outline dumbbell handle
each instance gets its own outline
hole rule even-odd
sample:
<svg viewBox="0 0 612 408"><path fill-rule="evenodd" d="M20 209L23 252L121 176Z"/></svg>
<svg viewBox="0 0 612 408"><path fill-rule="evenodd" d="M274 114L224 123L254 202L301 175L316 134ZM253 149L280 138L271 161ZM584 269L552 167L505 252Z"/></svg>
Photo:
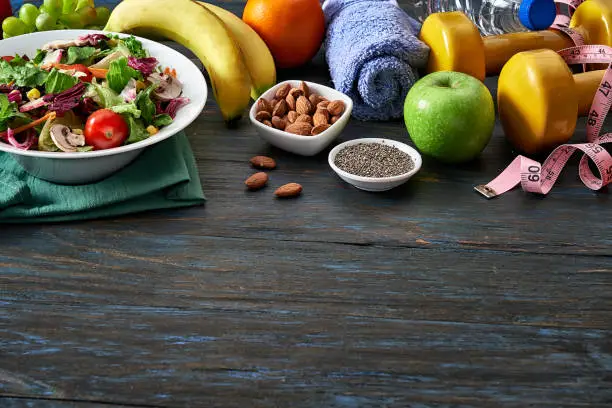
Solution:
<svg viewBox="0 0 612 408"><path fill-rule="evenodd" d="M605 72L605 70L596 70L583 73L576 74L572 77L574 78L575 90L578 101L578 116L584 116L588 115L595 95Z"/></svg>
<svg viewBox="0 0 612 408"><path fill-rule="evenodd" d="M487 75L497 75L511 56L519 52L540 48L547 49L558 50L571 47L574 45L570 37L563 33L555 30L544 30L537 31L513 33L483 37Z"/></svg>

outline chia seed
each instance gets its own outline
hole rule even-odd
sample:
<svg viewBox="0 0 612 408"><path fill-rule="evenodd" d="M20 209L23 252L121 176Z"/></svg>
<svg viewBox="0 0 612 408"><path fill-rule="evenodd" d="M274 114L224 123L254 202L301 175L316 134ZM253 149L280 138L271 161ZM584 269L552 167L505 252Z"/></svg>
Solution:
<svg viewBox="0 0 612 408"><path fill-rule="evenodd" d="M379 178L396 176L407 173L413 169L415 165L410 155L395 147L379 143L360 143L348 146L340 150L335 157L334 164L339 168L348 173L358 176Z"/></svg>

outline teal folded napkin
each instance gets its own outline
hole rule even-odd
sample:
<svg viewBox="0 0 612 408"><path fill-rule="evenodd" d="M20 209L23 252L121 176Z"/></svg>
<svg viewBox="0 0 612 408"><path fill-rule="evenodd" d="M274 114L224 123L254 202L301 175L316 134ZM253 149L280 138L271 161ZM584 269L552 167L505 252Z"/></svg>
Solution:
<svg viewBox="0 0 612 408"><path fill-rule="evenodd" d="M56 222L104 218L157 209L164 209L201 205L205 200L192 151L186 135L182 132L147 149L125 168L105 179L91 184L72 186L54 184L31 176L8 153L0 152L0 223L25 223Z"/></svg>

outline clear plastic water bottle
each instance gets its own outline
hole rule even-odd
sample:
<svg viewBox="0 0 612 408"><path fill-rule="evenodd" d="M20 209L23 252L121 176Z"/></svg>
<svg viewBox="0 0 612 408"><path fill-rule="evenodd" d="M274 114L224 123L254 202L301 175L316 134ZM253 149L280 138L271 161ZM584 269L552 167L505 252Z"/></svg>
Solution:
<svg viewBox="0 0 612 408"><path fill-rule="evenodd" d="M407 13L422 23L428 15L432 13L456 11L463 11L474 23L478 28L483 36L517 32L544 30L550 27L556 16L556 8L554 0L416 0L408 6Z"/></svg>
<svg viewBox="0 0 612 408"><path fill-rule="evenodd" d="M474 20L483 35L494 35L517 32L545 30L549 28L553 22L556 16L556 8L554 0L483 0L478 19Z"/></svg>

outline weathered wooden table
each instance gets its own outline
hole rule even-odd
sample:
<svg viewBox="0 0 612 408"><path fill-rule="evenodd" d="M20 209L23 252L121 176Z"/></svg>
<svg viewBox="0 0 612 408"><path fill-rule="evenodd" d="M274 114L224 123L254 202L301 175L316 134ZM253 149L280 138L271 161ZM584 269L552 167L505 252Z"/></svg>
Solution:
<svg viewBox="0 0 612 408"><path fill-rule="evenodd" d="M202 115L188 130L208 201L204 207L148 213L114 219L53 225L2 226L0 230L0 407L339 407L612 407L612 268L610 192L591 192L578 180L575 157L549 197L529 196L518 189L489 202L473 191L473 185L489 181L514 157L499 126L479 161L463 166L445 166L426 159L418 177L394 191L376 194L359 191L342 182L328 169L326 152L308 159L274 149L258 138L246 118L236 130L226 131L212 96ZM270 188L256 194L244 191L243 180L252 173L247 160L258 153L276 157L279 167L271 174L274 185L295 181L304 185L304 194L297 200L276 201ZM352 119L339 141L378 135L409 142L403 122L364 123ZM279 72L279 80L295 78L331 83L321 57L305 68ZM223 1L223 5L239 14L244 2ZM575 140L584 140L583 121ZM495 93L494 77L486 81Z"/></svg>

